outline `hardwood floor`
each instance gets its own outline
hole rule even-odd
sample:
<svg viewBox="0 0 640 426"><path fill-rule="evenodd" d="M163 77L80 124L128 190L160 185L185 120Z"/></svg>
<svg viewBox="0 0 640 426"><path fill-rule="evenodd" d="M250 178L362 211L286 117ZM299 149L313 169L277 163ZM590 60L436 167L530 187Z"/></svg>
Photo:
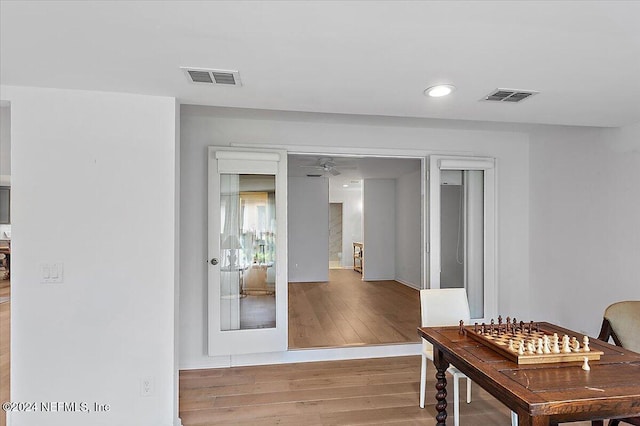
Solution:
<svg viewBox="0 0 640 426"><path fill-rule="evenodd" d="M11 302L5 299L10 298L10 283L8 280L0 281L0 371L0 402L10 401L10 308ZM4 426L6 421L4 412L0 412L0 426Z"/></svg>
<svg viewBox="0 0 640 426"><path fill-rule="evenodd" d="M375 424L394 425L435 425L435 367L430 363L428 367L427 396L425 409L418 408L420 364L420 356L398 357L275 365L180 371L180 415L183 426L248 425L371 425ZM464 403L465 394L461 391L460 425L483 426L510 425L510 411L498 401L474 383L471 404ZM578 422L571 426L590 426L591 422ZM452 417L452 402L449 398L449 413Z"/></svg>
<svg viewBox="0 0 640 426"><path fill-rule="evenodd" d="M330 269L329 273L330 281L313 283L289 283L289 349L295 349L321 347L334 347L419 342L416 330L420 323L420 303L418 291L395 281L361 281L361 274L349 269Z"/></svg>
<svg viewBox="0 0 640 426"><path fill-rule="evenodd" d="M344 425L348 424L435 425L435 367L429 365L428 394L425 410L418 407L420 364L420 356L323 362L187 371L180 372L180 416L184 426L277 424L282 425ZM461 425L510 425L509 410L480 388L474 386L472 404L461 403Z"/></svg>

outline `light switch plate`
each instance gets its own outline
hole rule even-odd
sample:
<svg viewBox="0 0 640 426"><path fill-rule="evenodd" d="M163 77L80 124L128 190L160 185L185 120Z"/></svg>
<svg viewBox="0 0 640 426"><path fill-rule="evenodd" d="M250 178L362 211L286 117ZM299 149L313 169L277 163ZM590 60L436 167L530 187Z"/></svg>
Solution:
<svg viewBox="0 0 640 426"><path fill-rule="evenodd" d="M54 263L43 263L39 265L39 270L41 279L41 283L63 283L63 263L59 262Z"/></svg>

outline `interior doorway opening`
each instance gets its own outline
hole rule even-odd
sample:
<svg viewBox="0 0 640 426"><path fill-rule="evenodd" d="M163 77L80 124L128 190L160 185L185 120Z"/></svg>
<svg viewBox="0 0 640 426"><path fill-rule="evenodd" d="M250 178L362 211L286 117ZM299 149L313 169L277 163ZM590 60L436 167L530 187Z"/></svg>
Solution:
<svg viewBox="0 0 640 426"><path fill-rule="evenodd" d="M288 229L289 283L288 298L289 320L289 349L418 343L415 327L420 323L419 290L423 284L423 167L422 158L288 154ZM356 266L354 251L356 244L361 253Z"/></svg>

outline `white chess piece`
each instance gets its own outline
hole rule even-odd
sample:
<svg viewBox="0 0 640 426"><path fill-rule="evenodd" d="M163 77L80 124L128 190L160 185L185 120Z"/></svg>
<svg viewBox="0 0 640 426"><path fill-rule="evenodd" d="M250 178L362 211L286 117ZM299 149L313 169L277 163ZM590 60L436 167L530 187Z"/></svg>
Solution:
<svg viewBox="0 0 640 426"><path fill-rule="evenodd" d="M524 346L525 344L524 339L521 339L520 343L519 341L518 351L518 355L524 355Z"/></svg>
<svg viewBox="0 0 640 426"><path fill-rule="evenodd" d="M527 344L527 350L528 354L534 354L535 352L535 346L532 339Z"/></svg>
<svg viewBox="0 0 640 426"><path fill-rule="evenodd" d="M558 333L554 333L553 338L553 344L552 353L556 354L560 353L559 342L559 338L557 334Z"/></svg>
<svg viewBox="0 0 640 426"><path fill-rule="evenodd" d="M544 335L543 340L544 344L543 353L545 354L549 354L551 353L550 344L550 340L548 335Z"/></svg>
<svg viewBox="0 0 640 426"><path fill-rule="evenodd" d="M508 349L511 351L515 352L516 350L514 346L514 344L513 339L509 339L509 345Z"/></svg>
<svg viewBox="0 0 640 426"><path fill-rule="evenodd" d="M537 348L536 353L539 354L543 354L543 340L542 338L538 338L537 341Z"/></svg>
<svg viewBox="0 0 640 426"><path fill-rule="evenodd" d="M571 348L573 352L579 352L580 350L580 344L576 337L574 335L571 339Z"/></svg>
<svg viewBox="0 0 640 426"><path fill-rule="evenodd" d="M584 357L584 361L582 367L583 370L588 371L590 370L590 367L588 361L588 357Z"/></svg>
<svg viewBox="0 0 640 426"><path fill-rule="evenodd" d="M569 335L564 335L562 341L562 352L565 353L570 353L571 351L570 344L570 340L568 336Z"/></svg>
<svg viewBox="0 0 640 426"><path fill-rule="evenodd" d="M586 352L590 352L589 341L589 337L585 335L583 339L583 351Z"/></svg>

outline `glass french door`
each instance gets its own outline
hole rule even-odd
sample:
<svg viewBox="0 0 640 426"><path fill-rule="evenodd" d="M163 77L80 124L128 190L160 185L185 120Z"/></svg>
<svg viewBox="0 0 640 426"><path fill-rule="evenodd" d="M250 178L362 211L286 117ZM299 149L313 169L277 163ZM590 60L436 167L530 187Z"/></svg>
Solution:
<svg viewBox="0 0 640 426"><path fill-rule="evenodd" d="M276 151L261 152L209 147L209 204L208 223L209 257L208 263L209 317L208 350L210 356L281 351L286 350L287 279L286 274L286 154Z"/></svg>
<svg viewBox="0 0 640 426"><path fill-rule="evenodd" d="M490 158L440 156L431 156L429 163L429 280L430 288L466 288L472 319L480 320L496 316L497 298L495 270L495 160Z"/></svg>

